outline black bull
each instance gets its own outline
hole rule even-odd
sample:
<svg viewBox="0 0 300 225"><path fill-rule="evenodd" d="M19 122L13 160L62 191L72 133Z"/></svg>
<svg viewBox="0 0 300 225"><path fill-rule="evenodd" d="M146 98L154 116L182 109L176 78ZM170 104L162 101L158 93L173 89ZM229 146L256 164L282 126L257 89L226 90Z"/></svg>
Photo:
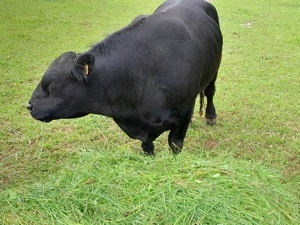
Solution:
<svg viewBox="0 0 300 225"><path fill-rule="evenodd" d="M133 20L128 26L112 34L86 52L78 54L71 52L64 53L53 62L43 76L41 81L34 91L27 107L33 117L38 120L48 122L56 119L81 117L91 113L104 115L112 118L125 133L131 137L142 141L142 148L146 154L154 154L154 146L153 141L164 132L170 130L168 138L169 145L174 153L179 153L182 148L187 129L191 119L197 95L201 95L201 108L205 94L207 101L206 112L205 116L209 124L214 124L216 120L216 114L213 99L217 74L221 59L222 45L222 35L220 30L217 12L210 3L199 0L169 0L164 3L151 15L142 15Z"/></svg>

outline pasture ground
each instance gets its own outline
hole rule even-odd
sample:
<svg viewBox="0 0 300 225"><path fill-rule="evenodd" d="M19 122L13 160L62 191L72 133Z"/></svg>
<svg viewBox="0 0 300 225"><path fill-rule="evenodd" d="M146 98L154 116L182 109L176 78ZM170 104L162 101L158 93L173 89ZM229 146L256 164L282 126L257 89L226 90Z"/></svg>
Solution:
<svg viewBox="0 0 300 225"><path fill-rule="evenodd" d="M25 108L32 92L50 63L60 54L67 51L83 52L92 44L101 40L107 35L129 23L137 15L150 13L163 1L159 0L147 1L128 0L98 1L94 0L34 1L1 0L0 5L0 26L1 30L0 61L0 105L0 224L238 224L296 224L300 221L299 198L299 152L300 140L299 123L300 108L299 104L300 18L300 2L277 0L272 1L216 0L212 3L217 7L224 38L223 59L217 83L215 102L218 114L218 123L215 127L207 126L197 112L197 103L192 123L188 131L183 152L174 158L167 145L167 134L156 140L156 156L152 158L140 155L140 142L129 139L109 118L93 115L74 120L61 120L46 124L33 120Z"/></svg>

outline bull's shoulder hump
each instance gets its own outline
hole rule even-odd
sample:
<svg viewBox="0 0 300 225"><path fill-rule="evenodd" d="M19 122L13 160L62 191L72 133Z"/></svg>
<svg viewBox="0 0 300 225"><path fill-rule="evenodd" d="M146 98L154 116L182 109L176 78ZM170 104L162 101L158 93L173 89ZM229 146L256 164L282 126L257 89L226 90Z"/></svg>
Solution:
<svg viewBox="0 0 300 225"><path fill-rule="evenodd" d="M147 15L140 15L138 16L128 25L122 29L114 33L116 34L124 32L130 31L137 28L142 25L147 17Z"/></svg>

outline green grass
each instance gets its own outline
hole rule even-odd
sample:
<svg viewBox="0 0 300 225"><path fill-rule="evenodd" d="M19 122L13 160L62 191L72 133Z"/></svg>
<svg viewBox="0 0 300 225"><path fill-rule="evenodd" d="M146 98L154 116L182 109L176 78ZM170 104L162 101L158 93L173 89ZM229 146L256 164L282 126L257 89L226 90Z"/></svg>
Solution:
<svg viewBox="0 0 300 225"><path fill-rule="evenodd" d="M81 149L72 158L64 170L52 176L47 182L37 183L21 189L4 191L0 200L4 199L8 206L1 210L6 216L2 222L28 224L184 224L296 224L297 209L286 211L293 203L293 196L280 182L280 175L256 162L236 161L230 155L224 155L210 160L199 157L199 154L183 153L179 157L174 157L166 152L163 157L147 158L134 153L116 152L112 154L105 151L101 152L92 150Z"/></svg>
<svg viewBox="0 0 300 225"><path fill-rule="evenodd" d="M140 142L127 137L109 118L93 115L74 120L63 120L45 124L33 120L25 108L32 92L49 64L60 54L67 51L83 52L92 44L102 39L108 34L128 24L136 15L151 13L162 1L89 1L13 1L2 0L0 4L0 27L1 31L0 60L1 87L0 104L0 224L296 224L300 221L299 198L300 171L299 152L300 141L299 122L300 108L299 104L300 18L300 4L292 1L276 0L272 2L227 0L213 2L218 10L224 38L223 59L219 74L215 101L218 114L218 124L210 128L196 112L188 131L183 152L178 157L173 157L168 147L166 133L156 141L156 158L144 157L140 154Z"/></svg>

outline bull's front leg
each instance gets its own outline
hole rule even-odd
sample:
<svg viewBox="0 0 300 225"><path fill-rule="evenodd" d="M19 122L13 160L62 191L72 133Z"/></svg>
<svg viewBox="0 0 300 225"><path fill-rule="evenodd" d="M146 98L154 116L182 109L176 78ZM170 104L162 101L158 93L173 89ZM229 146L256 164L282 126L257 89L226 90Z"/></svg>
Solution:
<svg viewBox="0 0 300 225"><path fill-rule="evenodd" d="M147 142L142 142L142 147L145 155L150 156L154 156L154 145L152 141L145 141Z"/></svg>
<svg viewBox="0 0 300 225"><path fill-rule="evenodd" d="M168 137L168 141L169 145L172 150L174 154L178 154L182 151L184 140L188 127L190 123L193 111L193 105L191 108L187 110L185 114L180 118L178 124L171 129Z"/></svg>

